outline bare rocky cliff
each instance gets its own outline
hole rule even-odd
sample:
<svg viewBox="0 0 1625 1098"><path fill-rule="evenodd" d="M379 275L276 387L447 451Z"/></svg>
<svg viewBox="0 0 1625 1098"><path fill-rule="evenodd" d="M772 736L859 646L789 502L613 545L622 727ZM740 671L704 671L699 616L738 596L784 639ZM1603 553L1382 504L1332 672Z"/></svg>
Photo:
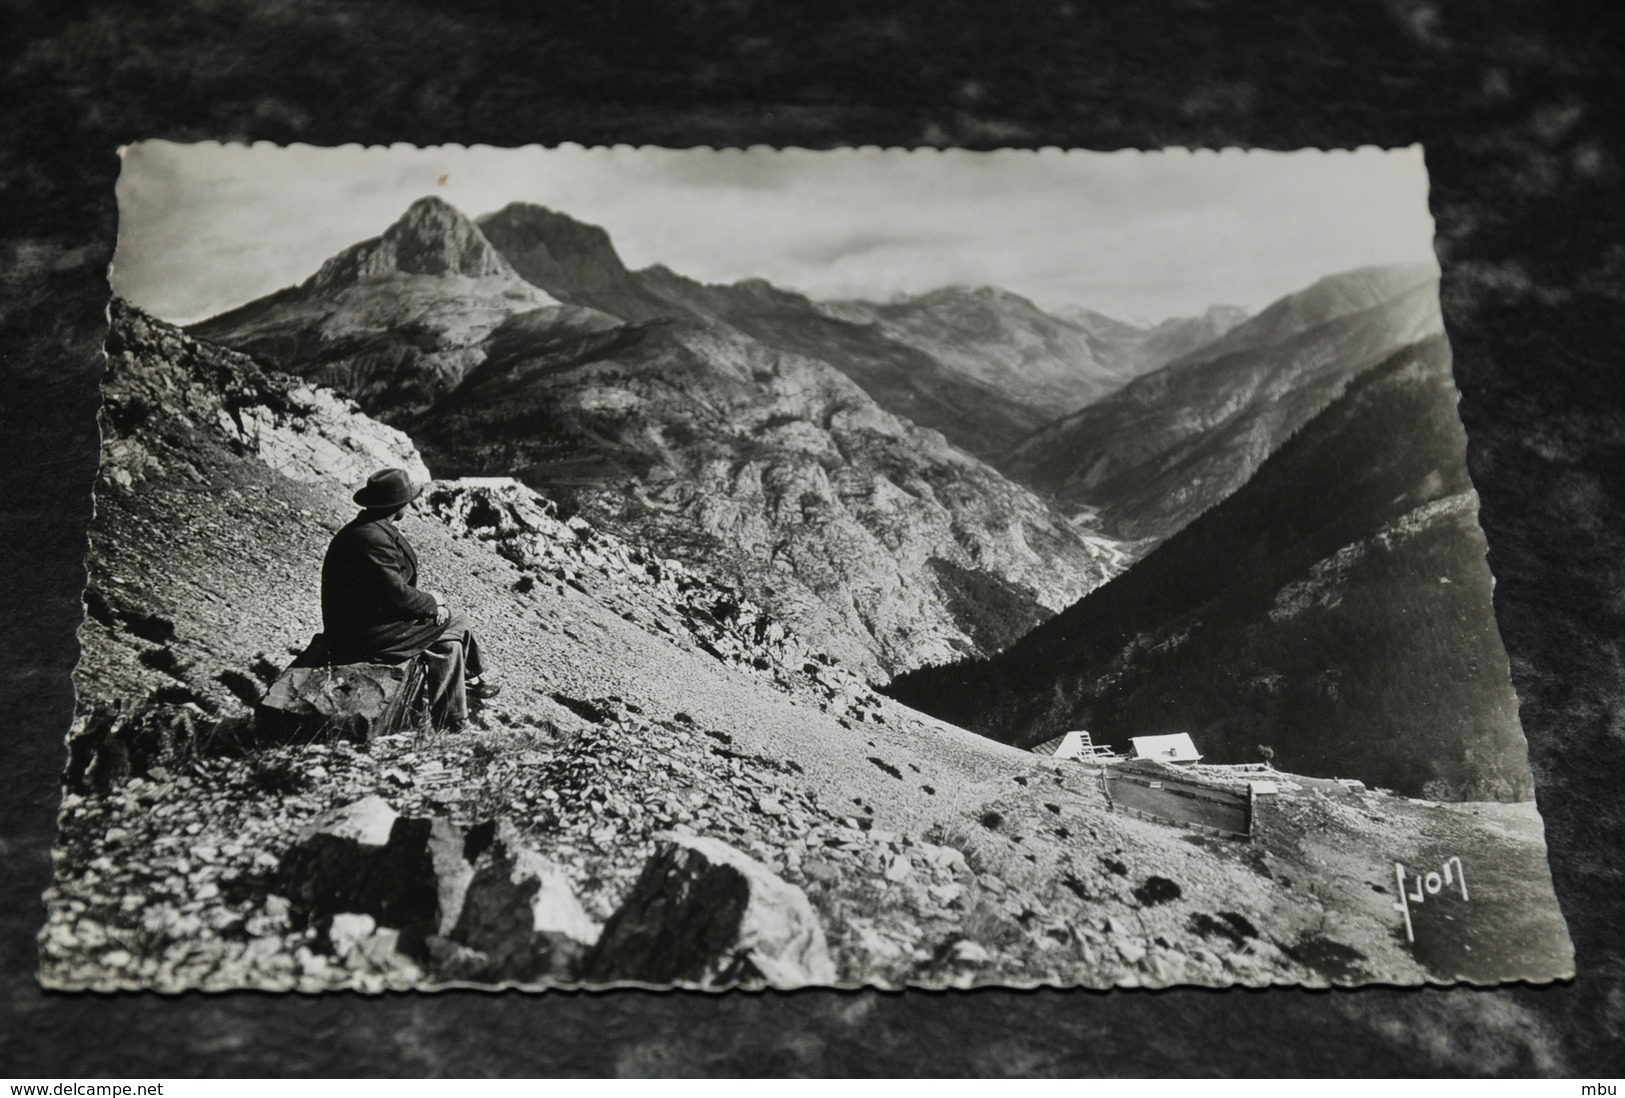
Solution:
<svg viewBox="0 0 1625 1098"><path fill-rule="evenodd" d="M521 276L536 286L569 300L628 291L633 280L616 252L609 234L602 228L534 204L516 202L477 219L478 230Z"/></svg>

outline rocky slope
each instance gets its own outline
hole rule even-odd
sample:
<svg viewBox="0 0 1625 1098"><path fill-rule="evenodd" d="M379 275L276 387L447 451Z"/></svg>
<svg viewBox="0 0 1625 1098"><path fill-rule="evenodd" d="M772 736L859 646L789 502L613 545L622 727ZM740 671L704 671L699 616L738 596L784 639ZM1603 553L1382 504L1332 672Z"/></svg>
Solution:
<svg viewBox="0 0 1625 1098"><path fill-rule="evenodd" d="M1130 569L992 660L924 670L896 681L890 691L896 698L1009 743L1033 744L1069 728L1089 728L1098 741L1126 747L1129 736L1189 731L1210 760L1236 762L1255 760L1263 744L1282 767L1308 775L1355 777L1415 796L1460 800L1524 800L1532 796L1524 743L1491 608L1491 587L1444 340L1438 336L1408 347L1350 383L1346 391L1261 466L1254 478Z"/></svg>
<svg viewBox="0 0 1625 1098"><path fill-rule="evenodd" d="M1437 301L1436 270L1423 265L1363 269L1332 276L1281 300L1198 349L1142 377L1078 413L1049 424L1022 441L1000 466L1016 479L1055 499L1066 513L1087 521L1107 536L1150 547L1244 484L1263 460L1338 394L1350 378L1407 344L1442 330Z"/></svg>
<svg viewBox="0 0 1625 1098"><path fill-rule="evenodd" d="M1110 548L1089 540L1038 499L929 431L884 411L855 383L828 362L767 343L697 302L700 288L675 276L625 271L603 231L533 207L509 207L474 226L437 201L423 200L383 237L341 254L305 285L207 322L194 330L301 374L324 378L420 439L437 467L458 475L516 475L592 518L729 577L831 654L874 674L999 648L1106 577L1114 565ZM470 281L494 292L501 305L449 335L415 319L420 308L431 318L463 310ZM411 355L397 355L401 333L355 318L357 285L371 302L386 300L422 345ZM439 256L436 276L422 262L396 273L406 252ZM450 357L461 365L454 379L428 364ZM518 271L539 283L509 296ZM372 369L381 358L391 364L387 376ZM410 294L394 299L404 277Z"/></svg>
<svg viewBox="0 0 1625 1098"><path fill-rule="evenodd" d="M1022 753L881 699L729 588L594 529L516 482L440 482L404 523L422 558L424 581L471 614L508 691L461 737L418 731L372 742L237 748L234 736L267 677L318 627L317 574L328 537L348 516L358 454L403 441L336 398L118 307L107 370L104 463L92 536L76 731L41 956L43 982L57 988L381 989L459 981L465 954L397 950L364 915L305 922L285 874L320 819L372 796L394 813L468 829L494 818L530 847L593 922L622 909L664 832L722 840L805 893L826 937L838 984L902 985L1231 983L1550 979L1570 970L1532 806L1437 806L1289 781L1253 843L1213 840L1110 812L1092 768ZM1399 936L1391 858L1422 864L1442 850L1471 851L1474 904L1430 907L1418 917L1421 951ZM96 739L99 716L116 706L130 737ZM282 435L306 435L310 446L284 448Z"/></svg>

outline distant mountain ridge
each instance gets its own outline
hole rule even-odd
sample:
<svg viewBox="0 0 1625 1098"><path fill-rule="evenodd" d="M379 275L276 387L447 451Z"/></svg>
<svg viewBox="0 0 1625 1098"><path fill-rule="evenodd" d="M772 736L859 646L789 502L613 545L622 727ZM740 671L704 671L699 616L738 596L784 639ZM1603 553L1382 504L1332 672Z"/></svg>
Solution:
<svg viewBox="0 0 1625 1098"><path fill-rule="evenodd" d="M879 304L857 301L820 302L757 278L719 286L698 282L660 265L629 272L605 231L543 207L516 202L478 220L479 227L523 276L562 300L632 321L697 318L727 325L778 349L824 361L853 379L882 407L923 427L939 430L952 444L999 467L1011 446L1061 413L1078 409L1227 329L1235 311L1230 307L1146 329L1119 323L1128 335L1102 339L1090 327L1042 310L1026 298L997 287L950 287Z"/></svg>
<svg viewBox="0 0 1625 1098"><path fill-rule="evenodd" d="M1017 746L1030 746L1070 728L1088 728L1099 742L1126 748L1129 737L1187 731L1210 762L1255 761L1266 744L1280 767L1300 774L1357 778L1411 795L1451 800L1523 800L1532 795L1504 650L1494 627L1490 581L1444 338L1434 334L1351 379L1330 404L1265 461L1247 484L1173 535L1133 567L992 658L925 669L899 677L886 691L904 703Z"/></svg>
<svg viewBox="0 0 1625 1098"><path fill-rule="evenodd" d="M1074 414L1045 425L1020 442L1000 467L1015 479L1052 498L1068 515L1084 518L1111 538L1153 545L1243 485L1262 461L1331 400L1349 379L1407 344L1442 331L1436 288L1437 271L1430 264L1364 268L1329 277L1283 299L1214 339Z"/></svg>
<svg viewBox="0 0 1625 1098"><path fill-rule="evenodd" d="M1062 316L1046 312L1025 297L997 286L947 287L880 305L855 300L829 303L824 308L843 318L876 326L888 338L923 351L968 378L1015 397L1047 419L1081 408L1129 381L1145 367L1117 354L1114 345Z"/></svg>
<svg viewBox="0 0 1625 1098"><path fill-rule="evenodd" d="M1207 346L1250 318L1248 311L1240 306L1226 305L1212 305L1200 316L1170 318L1146 329L1143 337L1136 342L1136 348L1145 358L1149 369L1159 367Z"/></svg>

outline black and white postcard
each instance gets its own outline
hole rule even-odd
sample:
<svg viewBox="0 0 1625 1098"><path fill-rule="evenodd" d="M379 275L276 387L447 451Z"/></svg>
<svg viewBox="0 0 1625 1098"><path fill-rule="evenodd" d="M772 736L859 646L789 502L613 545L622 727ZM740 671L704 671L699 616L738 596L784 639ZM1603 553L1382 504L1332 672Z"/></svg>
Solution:
<svg viewBox="0 0 1625 1098"><path fill-rule="evenodd" d="M1440 311L1423 150L1156 152L228 146L149 142L125 148L78 692L40 969L47 987L300 990L477 987L1112 987L1549 982L1574 974L1503 650Z"/></svg>

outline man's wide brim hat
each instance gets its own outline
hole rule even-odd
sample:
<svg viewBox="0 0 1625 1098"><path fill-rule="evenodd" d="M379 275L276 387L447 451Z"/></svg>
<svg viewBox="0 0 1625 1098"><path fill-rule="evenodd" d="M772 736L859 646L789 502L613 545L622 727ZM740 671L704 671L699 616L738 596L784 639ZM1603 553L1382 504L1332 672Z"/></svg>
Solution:
<svg viewBox="0 0 1625 1098"><path fill-rule="evenodd" d="M419 496L427 485L419 483L414 483L406 471L398 468L389 468L374 473L363 487L354 494L353 499L361 507L371 510L393 509L407 505Z"/></svg>

